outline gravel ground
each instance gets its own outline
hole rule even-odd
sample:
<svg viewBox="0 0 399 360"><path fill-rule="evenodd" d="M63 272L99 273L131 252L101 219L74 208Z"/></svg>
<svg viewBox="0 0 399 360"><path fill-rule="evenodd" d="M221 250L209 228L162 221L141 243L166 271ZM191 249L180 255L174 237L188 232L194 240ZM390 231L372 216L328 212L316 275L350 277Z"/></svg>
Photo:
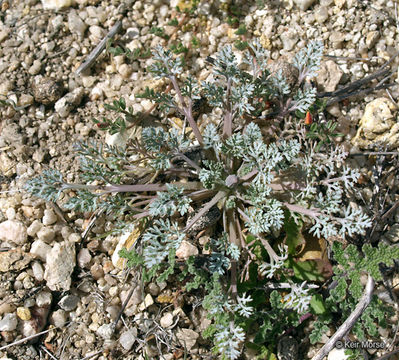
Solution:
<svg viewBox="0 0 399 360"><path fill-rule="evenodd" d="M72 145L78 141L104 138L91 119L108 115L103 104L123 96L135 111L149 110L152 105L148 100L137 99L133 96L154 83L145 69L150 63L149 59L132 60L122 56L101 55L90 70L78 75L74 72L118 20L123 26L116 39L128 49L148 49L167 41L150 33L152 26L164 28L166 33L190 48L187 63L191 73L199 79L206 78L210 70L204 60L223 46L243 39L227 21L228 2L201 1L197 15L184 18L174 10L176 5L184 7L186 2L153 0L119 2L111 0L76 0L14 1L0 0L0 100L7 101L0 109L0 340L0 348L26 337L45 331L38 342L13 346L0 351L1 359L144 359L144 351L151 358L159 358L159 348L166 359L183 358L184 343L191 359L211 359L209 344L199 334L208 324L195 296L180 295L178 284L149 284L144 288L138 281L138 276L121 269L117 257L112 257L118 243L124 244L129 240L110 236L103 239L95 238L112 226L106 218L100 217L83 244L81 235L90 220L90 214L61 213L58 208L30 196L22 190L26 180L50 167L60 169L68 182L75 182L78 165ZM247 29L246 40L257 37L270 52L271 61L288 59L311 40L323 40L326 55L318 82L322 91L330 91L372 73L378 69L398 51L399 34L395 3L387 0L360 1L350 0L293 0L287 1L270 1L262 8L251 2L239 2L241 24L245 24ZM358 96L330 107L327 115L338 120L340 131L346 135L339 140L353 150L367 147L372 139L384 135L392 150L399 145L395 128L396 108L384 91ZM366 106L370 106L370 120L364 119L354 144L350 142L355 136ZM116 328L112 326L130 293L131 297ZM392 242L399 241L395 223L386 239ZM184 22L178 31L167 23L175 17ZM399 97L398 87L392 86L390 94L395 101ZM373 188L365 186L363 195L371 200ZM190 45L194 34L201 44L196 48ZM381 130L368 125L382 122L387 126ZM309 348L303 356L310 359L316 348ZM358 165L367 166L365 158L357 158ZM399 61L395 59L391 66L394 71ZM375 108L384 110L383 114L376 115ZM397 187L397 180L393 179L393 187Z"/></svg>

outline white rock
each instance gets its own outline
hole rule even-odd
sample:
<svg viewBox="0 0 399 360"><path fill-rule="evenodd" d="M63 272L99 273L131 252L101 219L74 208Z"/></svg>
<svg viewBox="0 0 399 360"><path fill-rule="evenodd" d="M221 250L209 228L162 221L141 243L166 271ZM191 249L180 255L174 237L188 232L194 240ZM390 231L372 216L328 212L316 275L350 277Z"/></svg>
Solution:
<svg viewBox="0 0 399 360"><path fill-rule="evenodd" d="M42 265L38 262L36 261L32 263L32 267L33 275L36 280L40 282L43 281L44 277L44 269Z"/></svg>
<svg viewBox="0 0 399 360"><path fill-rule="evenodd" d="M197 247L185 240L183 240L180 245L178 249L176 251L176 256L181 259L185 259L189 257L189 256L198 255L199 252L198 251Z"/></svg>
<svg viewBox="0 0 399 360"><path fill-rule="evenodd" d="M122 333L119 339L119 341L121 345L125 350L129 351L132 347L135 341L136 341L137 333L137 329L135 328L133 328L129 330Z"/></svg>
<svg viewBox="0 0 399 360"><path fill-rule="evenodd" d="M306 11L315 1L316 0L294 0L294 2L302 11Z"/></svg>
<svg viewBox="0 0 399 360"><path fill-rule="evenodd" d="M113 328L112 324L104 324L97 329L97 334L103 338L107 340L111 338L113 333Z"/></svg>
<svg viewBox="0 0 399 360"><path fill-rule="evenodd" d="M52 295L50 292L46 291L40 291L36 296L36 303L38 307L45 307L50 305L52 301Z"/></svg>
<svg viewBox="0 0 399 360"><path fill-rule="evenodd" d="M14 220L16 215L16 212L14 208L8 208L6 211L6 216L8 220Z"/></svg>
<svg viewBox="0 0 399 360"><path fill-rule="evenodd" d="M44 215L42 219L42 223L45 225L51 225L55 223L56 223L57 219L57 215L55 214L54 210L50 209L46 209L45 211L44 209Z"/></svg>
<svg viewBox="0 0 399 360"><path fill-rule="evenodd" d="M118 67L118 71L121 76L126 79L129 78L132 73L132 67L127 64L122 64Z"/></svg>
<svg viewBox="0 0 399 360"><path fill-rule="evenodd" d="M0 240L8 242L8 241L18 245L24 244L27 240L27 230L26 226L22 223L18 221L12 220L6 220L0 224Z"/></svg>
<svg viewBox="0 0 399 360"><path fill-rule="evenodd" d="M154 304L154 301L151 295L149 294L147 294L144 300L139 306L139 310L142 311L144 310L153 304Z"/></svg>
<svg viewBox="0 0 399 360"><path fill-rule="evenodd" d="M58 309L51 314L50 319L50 323L54 325L56 327L60 327L60 328L64 327L65 324L67 320L67 315L65 311L60 309Z"/></svg>
<svg viewBox="0 0 399 360"><path fill-rule="evenodd" d="M79 105L83 97L84 93L84 89L81 87L74 89L71 93L67 94L56 102L54 106L56 112L62 117L67 117L72 110Z"/></svg>
<svg viewBox="0 0 399 360"><path fill-rule="evenodd" d="M43 7L43 9L48 10L58 10L72 6L74 3L74 1L72 0L41 0Z"/></svg>
<svg viewBox="0 0 399 360"><path fill-rule="evenodd" d="M328 355L328 360L343 360L348 359L350 355L345 355L345 349L340 349L334 348Z"/></svg>
<svg viewBox="0 0 399 360"><path fill-rule="evenodd" d="M73 271L76 264L75 257L75 248L74 244L64 242L60 243L56 243L48 255L46 264L44 277L47 282L47 285L52 291L69 290L71 285L71 275Z"/></svg>
<svg viewBox="0 0 399 360"><path fill-rule="evenodd" d="M322 62L321 67L317 75L317 80L318 84L322 86L323 90L329 92L335 90L342 76L343 72L336 63L331 60L326 60L328 61Z"/></svg>
<svg viewBox="0 0 399 360"><path fill-rule="evenodd" d="M165 329L169 327L173 324L173 314L170 312L169 312L162 316L162 318L160 320L160 325Z"/></svg>
<svg viewBox="0 0 399 360"><path fill-rule="evenodd" d="M190 329L180 329L176 334L176 335L182 346L184 346L187 351L190 351L193 347L194 346L199 335L198 333Z"/></svg>
<svg viewBox="0 0 399 360"><path fill-rule="evenodd" d="M18 321L15 313L7 313L0 322L0 331L12 331L16 329Z"/></svg>
<svg viewBox="0 0 399 360"><path fill-rule="evenodd" d="M30 253L31 253L37 256L44 262L46 262L47 255L49 254L51 250L51 246L41 240L37 240L33 242L31 246Z"/></svg>
<svg viewBox="0 0 399 360"><path fill-rule="evenodd" d="M79 17L75 10L69 12L68 17L68 26L70 31L75 34L79 36L79 38L83 38L84 37L84 33L87 27L87 24Z"/></svg>
<svg viewBox="0 0 399 360"><path fill-rule="evenodd" d="M88 249L86 248L82 248L79 252L77 258L78 266L81 268L85 268L90 262L92 258L92 257Z"/></svg>
<svg viewBox="0 0 399 360"><path fill-rule="evenodd" d="M42 242L50 243L54 240L55 236L55 232L53 228L46 227L42 227L38 232L37 235L38 239L44 241Z"/></svg>
<svg viewBox="0 0 399 360"><path fill-rule="evenodd" d="M284 50L289 51L291 51L294 47L297 42L298 42L299 38L298 34L293 30L292 29L288 29L288 31L282 33L280 36L281 42L282 40Z"/></svg>
<svg viewBox="0 0 399 360"><path fill-rule="evenodd" d="M352 141L354 145L360 148L366 148L373 143L385 143L391 148L397 148L399 145L399 125L394 118L393 110L394 112L396 110L395 106L388 98L377 98L366 105L365 111L359 123L359 128L355 137Z"/></svg>

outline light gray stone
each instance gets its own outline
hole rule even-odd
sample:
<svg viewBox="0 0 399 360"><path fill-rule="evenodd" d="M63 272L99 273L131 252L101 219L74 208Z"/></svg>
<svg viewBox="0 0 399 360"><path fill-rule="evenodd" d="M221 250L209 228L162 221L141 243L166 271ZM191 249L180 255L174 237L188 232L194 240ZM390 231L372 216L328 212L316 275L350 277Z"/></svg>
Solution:
<svg viewBox="0 0 399 360"><path fill-rule="evenodd" d="M129 330L122 333L119 339L119 341L121 345L125 350L129 351L132 347L135 341L136 341L137 333L137 328L133 328Z"/></svg>
<svg viewBox="0 0 399 360"><path fill-rule="evenodd" d="M0 320L0 331L12 331L16 329L18 321L15 313L6 313L2 320Z"/></svg>
<svg viewBox="0 0 399 360"><path fill-rule="evenodd" d="M68 15L68 26L70 31L74 34L78 35L80 39L84 37L84 33L87 27L87 24L80 18L76 12L77 11L70 11Z"/></svg>
<svg viewBox="0 0 399 360"><path fill-rule="evenodd" d="M64 118L68 116L72 110L76 108L80 103L83 97L84 93L84 89L80 87L72 91L72 92L67 94L56 102L54 106L56 111L60 116Z"/></svg>
<svg viewBox="0 0 399 360"><path fill-rule="evenodd" d="M54 210L50 209L46 209L45 211L44 209L44 215L42 219L42 223L47 226L48 225L52 225L52 224L56 223L57 219L57 215L55 214Z"/></svg>
<svg viewBox="0 0 399 360"><path fill-rule="evenodd" d="M66 311L70 311L74 310L77 306L79 301L79 297L74 295L66 295L68 296L64 296L60 301L58 305L64 310Z"/></svg>
<svg viewBox="0 0 399 360"><path fill-rule="evenodd" d="M64 290L66 291L70 289L71 283L71 275L73 271L76 264L75 256L76 257L74 244L63 242L61 243L56 243L48 255L46 264L44 277L47 282L47 285L51 290L56 291Z"/></svg>
<svg viewBox="0 0 399 360"><path fill-rule="evenodd" d="M315 1L316 0L294 0L294 2L302 11L306 11Z"/></svg>
<svg viewBox="0 0 399 360"><path fill-rule="evenodd" d="M46 262L47 255L49 254L51 250L51 246L41 240L37 240L33 242L31 246L30 253L35 255L40 258L43 262Z"/></svg>
<svg viewBox="0 0 399 360"><path fill-rule="evenodd" d="M176 334L176 336L180 342L182 346L184 346L187 351L190 351L194 346L199 336L200 335L196 332L190 329L180 329Z"/></svg>
<svg viewBox="0 0 399 360"><path fill-rule="evenodd" d="M22 223L18 221L14 220L6 220L0 224L0 240L11 242L18 245L23 245L27 240L27 230L26 226Z"/></svg>

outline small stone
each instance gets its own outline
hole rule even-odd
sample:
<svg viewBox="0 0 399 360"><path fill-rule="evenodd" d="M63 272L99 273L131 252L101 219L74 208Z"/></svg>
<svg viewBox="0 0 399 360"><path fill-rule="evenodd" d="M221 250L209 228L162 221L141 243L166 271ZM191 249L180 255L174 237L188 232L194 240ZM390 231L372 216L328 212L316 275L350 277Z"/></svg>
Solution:
<svg viewBox="0 0 399 360"><path fill-rule="evenodd" d="M46 227L42 227L38 232L37 235L38 239L42 241L47 243L51 243L54 239L56 234L53 228Z"/></svg>
<svg viewBox="0 0 399 360"><path fill-rule="evenodd" d="M61 98L63 91L62 84L52 79L41 76L36 76L33 81L32 86L33 94L35 101L41 104L48 105L55 103L59 99Z"/></svg>
<svg viewBox="0 0 399 360"><path fill-rule="evenodd" d="M278 359L281 360L296 360L298 357L298 343L294 337L290 336L284 336L279 340L278 345Z"/></svg>
<svg viewBox="0 0 399 360"><path fill-rule="evenodd" d="M153 304L154 304L154 301L151 295L149 294L147 294L144 300L139 306L139 310L142 311L146 309Z"/></svg>
<svg viewBox="0 0 399 360"><path fill-rule="evenodd" d="M78 266L81 268L85 268L90 262L92 258L92 257L88 249L86 248L82 248L79 252L77 258Z"/></svg>
<svg viewBox="0 0 399 360"><path fill-rule="evenodd" d="M137 337L137 329L135 328L133 328L129 330L122 333L119 339L119 341L121 345L125 350L129 351L132 347Z"/></svg>
<svg viewBox="0 0 399 360"><path fill-rule="evenodd" d="M162 318L160 320L160 324L164 329L168 328L172 325L174 320L173 318L173 314L170 312L169 312L162 316Z"/></svg>
<svg viewBox="0 0 399 360"><path fill-rule="evenodd" d="M84 33L87 27L87 24L80 18L76 12L77 11L70 11L68 15L68 26L71 33L76 34L81 40L84 36Z"/></svg>
<svg viewBox="0 0 399 360"><path fill-rule="evenodd" d="M345 349L343 348L339 349L335 348L329 352L327 360L343 360L348 359L350 355L346 355L345 353Z"/></svg>
<svg viewBox="0 0 399 360"><path fill-rule="evenodd" d="M31 75L36 75L40 72L42 65L41 61L39 60L34 60L34 61L31 67L29 68L28 73Z"/></svg>
<svg viewBox="0 0 399 360"><path fill-rule="evenodd" d="M47 255L49 254L51 250L51 246L41 240L37 240L33 242L31 246L30 253L35 255L40 258L43 262L46 262Z"/></svg>
<svg viewBox="0 0 399 360"><path fill-rule="evenodd" d="M104 272L101 265L96 263L97 264L93 264L90 269L91 274L95 280L98 280L104 277Z"/></svg>
<svg viewBox="0 0 399 360"><path fill-rule="evenodd" d="M176 251L176 256L181 259L186 259L191 256L198 255L199 252L196 246L185 240L183 240L180 245L178 249Z"/></svg>
<svg viewBox="0 0 399 360"><path fill-rule="evenodd" d="M379 31L370 31L366 36L366 42L365 40L368 49L372 49L377 42L380 37L380 35Z"/></svg>
<svg viewBox="0 0 399 360"><path fill-rule="evenodd" d="M76 89L72 91L73 92L67 94L56 102L54 106L55 110L60 116L64 118L68 116L70 112L80 104L84 94L84 89L82 88L76 88Z"/></svg>
<svg viewBox="0 0 399 360"><path fill-rule="evenodd" d="M58 309L51 314L50 319L49 319L51 324L52 324L56 327L63 328L67 320L67 315L65 311L61 309Z"/></svg>
<svg viewBox="0 0 399 360"><path fill-rule="evenodd" d="M0 322L0 331L13 331L16 329L18 322L17 317L15 313L7 313Z"/></svg>
<svg viewBox="0 0 399 360"><path fill-rule="evenodd" d="M280 36L281 42L282 40L284 50L289 51L293 50L293 49L295 45L299 40L299 36L296 31L295 31L291 29L286 30L288 31L283 32Z"/></svg>
<svg viewBox="0 0 399 360"><path fill-rule="evenodd" d="M129 78L132 73L132 67L126 64L123 64L118 67L118 71L121 76L126 79Z"/></svg>
<svg viewBox="0 0 399 360"><path fill-rule="evenodd" d="M302 11L306 11L315 1L316 0L294 0L294 2Z"/></svg>
<svg viewBox="0 0 399 360"><path fill-rule="evenodd" d="M32 316L30 310L28 308L24 307L18 307L17 310L17 316L22 320L30 320Z"/></svg>
<svg viewBox="0 0 399 360"><path fill-rule="evenodd" d="M12 250L0 252L0 272L17 271L26 268L31 261L34 260L34 256L28 253L23 252L19 249L14 249L16 250Z"/></svg>
<svg viewBox="0 0 399 360"><path fill-rule="evenodd" d="M76 233L71 233L68 237L68 241L72 243L77 243L81 241L81 239L82 239L80 234Z"/></svg>
<svg viewBox="0 0 399 360"><path fill-rule="evenodd" d="M113 328L112 324L104 324L98 328L97 333L98 335L107 340L111 339L113 332Z"/></svg>
<svg viewBox="0 0 399 360"><path fill-rule="evenodd" d="M71 283L71 275L73 271L76 264L75 257L76 259L75 248L74 244L64 242L62 243L56 243L49 254L47 259L44 277L47 282L47 285L51 290L56 291L64 290L66 291L70 289Z"/></svg>
<svg viewBox="0 0 399 360"><path fill-rule="evenodd" d="M77 306L79 301L80 300L78 296L72 295L67 295L62 298L58 304L62 309L66 311L70 311L74 310Z"/></svg>
<svg viewBox="0 0 399 360"><path fill-rule="evenodd" d="M323 91L330 92L334 91L339 83L343 74L342 70L339 67L336 63L331 60L326 60L328 61L323 62L317 76L317 81Z"/></svg>
<svg viewBox="0 0 399 360"><path fill-rule="evenodd" d="M159 286L155 283L154 284L153 282L148 285L148 292L153 296L158 296L160 292L160 290Z"/></svg>
<svg viewBox="0 0 399 360"><path fill-rule="evenodd" d="M321 6L315 10L315 17L316 21L320 24L323 24L328 18L329 17L328 10L325 6Z"/></svg>
<svg viewBox="0 0 399 360"><path fill-rule="evenodd" d="M44 209L44 215L42 219L42 223L47 226L48 225L52 225L52 224L56 223L57 219L57 215L55 214L54 210L50 209L46 209L45 211Z"/></svg>
<svg viewBox="0 0 399 360"><path fill-rule="evenodd" d="M14 220L16 215L16 212L14 208L8 208L6 211L6 216L8 220Z"/></svg>
<svg viewBox="0 0 399 360"><path fill-rule="evenodd" d="M51 305L52 301L52 294L48 291L40 291L36 296L36 305L39 307L46 307Z"/></svg>
<svg viewBox="0 0 399 360"><path fill-rule="evenodd" d="M176 334L176 336L180 342L183 347L189 351L193 348L196 343L197 339L200 335L198 333L190 329L180 329Z"/></svg>
<svg viewBox="0 0 399 360"><path fill-rule="evenodd" d="M389 230L385 235L385 236L390 242L397 243L399 240L399 223L394 223Z"/></svg>
<svg viewBox="0 0 399 360"><path fill-rule="evenodd" d="M74 2L73 0L41 0L43 7L43 9L48 10L59 10L70 7L71 6L75 3Z"/></svg>
<svg viewBox="0 0 399 360"><path fill-rule="evenodd" d="M34 278L39 282L43 281L44 277L44 269L42 265L39 262L35 261L32 265L32 269Z"/></svg>
<svg viewBox="0 0 399 360"><path fill-rule="evenodd" d="M27 230L26 226L22 223L18 221L12 220L6 220L0 224L0 239L7 242L11 242L18 245L23 245L27 240Z"/></svg>

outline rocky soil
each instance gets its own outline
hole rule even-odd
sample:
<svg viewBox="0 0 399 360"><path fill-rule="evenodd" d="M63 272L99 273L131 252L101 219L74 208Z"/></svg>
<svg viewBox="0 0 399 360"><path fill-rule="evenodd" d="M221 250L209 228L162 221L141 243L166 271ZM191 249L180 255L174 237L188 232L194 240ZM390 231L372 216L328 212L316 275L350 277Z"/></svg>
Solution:
<svg viewBox="0 0 399 360"><path fill-rule="evenodd" d="M189 1L144 0L140 1L58 0L0 0L0 239L0 359L144 359L144 352L149 358L182 359L186 350L189 359L211 359L210 345L201 338L201 332L208 324L196 297L180 294L178 284L140 284L137 275L125 269L115 250L128 242L129 238L99 237L113 226L106 217L99 217L83 242L82 234L90 221L90 214L76 214L32 197L22 189L27 180L49 168L58 168L69 183L77 180L78 161L73 150L73 143L105 137L91 119L110 115L103 104L123 96L136 112L150 109L153 103L134 97L146 87L155 85L145 69L151 62L149 58L135 59L103 53L89 70L77 75L76 70L117 21L122 21L122 27L115 39L128 49L145 51L160 43L167 45L167 41L151 33L151 27L161 27L173 40L178 39L190 49L186 58L191 74L200 79L206 78L211 70L204 60L226 44L257 37L270 52L271 61L288 59L312 39L323 40L326 55L318 79L321 91L330 91L373 73L398 51L399 35L396 2L388 0L308 0L266 1L263 8L252 2L240 2L239 22L248 28L245 37L237 35L227 20L229 2L201 1L194 16L178 14L174 7L189 7ZM389 94L383 90L353 97L329 107L327 116L337 121L344 136L339 139L353 152L377 148L377 144L385 143L388 150L395 150L399 146L397 116L398 86L391 86ZM375 189L367 156L358 156L352 161L364 169L366 182L361 195L366 202L372 200ZM391 244L399 241L399 212L391 225L379 230ZM395 85L398 58L390 64L393 74L389 80ZM179 28L167 24L173 17L185 24ZM308 348L304 358L311 358L317 348ZM394 176L389 186L396 190L399 182ZM20 344L13 343L31 335L33 340ZM199 47L192 46L193 36L199 39ZM393 287L399 283L399 277L394 277ZM395 193L388 201L398 201ZM383 334L391 340L394 334ZM126 308L121 308L130 295ZM344 359L339 353L334 359Z"/></svg>

